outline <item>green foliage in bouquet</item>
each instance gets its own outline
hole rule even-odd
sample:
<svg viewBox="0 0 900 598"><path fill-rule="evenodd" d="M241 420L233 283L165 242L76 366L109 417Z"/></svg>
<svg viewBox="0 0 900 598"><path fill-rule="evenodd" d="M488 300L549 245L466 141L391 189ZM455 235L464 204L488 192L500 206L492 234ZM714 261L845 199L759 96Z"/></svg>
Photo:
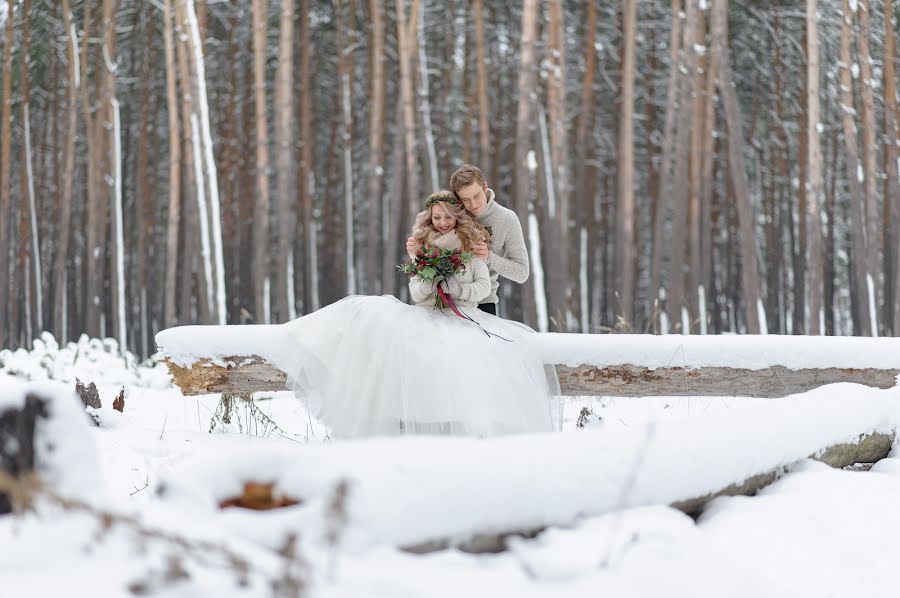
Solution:
<svg viewBox="0 0 900 598"><path fill-rule="evenodd" d="M411 278L417 276L429 282L439 282L448 279L456 274L465 270L466 265L474 255L469 252L463 252L458 249L452 250L433 247L426 247L418 251L415 259L397 266L400 271L407 274Z"/></svg>

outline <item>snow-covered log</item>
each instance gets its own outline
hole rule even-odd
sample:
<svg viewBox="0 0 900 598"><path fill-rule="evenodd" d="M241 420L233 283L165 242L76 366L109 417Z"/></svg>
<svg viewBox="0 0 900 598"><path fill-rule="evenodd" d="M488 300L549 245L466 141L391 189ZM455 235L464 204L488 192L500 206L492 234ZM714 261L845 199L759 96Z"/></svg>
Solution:
<svg viewBox="0 0 900 598"><path fill-rule="evenodd" d="M881 388L893 388L900 373L900 339L847 337L759 336L601 335L538 333L534 335L546 362L556 366L563 395L634 396L730 396L783 397L833 383L848 382ZM286 377L281 364L290 363L291 349L282 325L262 326L187 326L164 330L155 337L175 382L185 395L285 390Z"/></svg>
<svg viewBox="0 0 900 598"><path fill-rule="evenodd" d="M581 519L645 505L672 505L692 513L719 494L751 494L809 457L835 466L885 457L900 417L900 391L839 385L750 408L739 408L695 418L659 418L646 426L624 427L601 422L574 433L511 436L483 439L436 437L377 438L318 445L260 445L249 451L246 444L188 463L166 479L160 492L162 499L251 537L277 540L284 534L302 530L302 537L319 538L333 523L330 513L339 488L343 488L340 533L346 545L392 545L423 552L450 545L479 550L503 548L506 536L573 524ZM218 510L221 503L241 494L246 482L271 483L278 493L297 499L298 504L249 518Z"/></svg>

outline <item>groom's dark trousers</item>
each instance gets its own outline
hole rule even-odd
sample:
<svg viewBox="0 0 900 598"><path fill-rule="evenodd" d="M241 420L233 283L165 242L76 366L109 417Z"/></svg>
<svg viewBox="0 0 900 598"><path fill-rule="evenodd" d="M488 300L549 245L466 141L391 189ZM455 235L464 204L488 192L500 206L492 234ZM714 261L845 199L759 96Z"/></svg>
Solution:
<svg viewBox="0 0 900 598"><path fill-rule="evenodd" d="M484 303L478 305L478 309L485 312L496 316L496 311L497 303Z"/></svg>

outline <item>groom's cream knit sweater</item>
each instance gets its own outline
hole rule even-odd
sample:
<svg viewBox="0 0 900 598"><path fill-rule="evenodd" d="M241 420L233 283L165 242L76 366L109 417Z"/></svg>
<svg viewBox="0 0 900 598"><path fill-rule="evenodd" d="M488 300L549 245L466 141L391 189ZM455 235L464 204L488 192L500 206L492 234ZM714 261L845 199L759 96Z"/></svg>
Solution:
<svg viewBox="0 0 900 598"><path fill-rule="evenodd" d="M495 200L495 195L492 189L488 189L488 201L482 212L476 217L476 221L491 229L492 240L487 261L491 279L491 294L480 303L498 303L498 275L520 284L525 282L529 275L529 261L520 221L514 211L498 204Z"/></svg>

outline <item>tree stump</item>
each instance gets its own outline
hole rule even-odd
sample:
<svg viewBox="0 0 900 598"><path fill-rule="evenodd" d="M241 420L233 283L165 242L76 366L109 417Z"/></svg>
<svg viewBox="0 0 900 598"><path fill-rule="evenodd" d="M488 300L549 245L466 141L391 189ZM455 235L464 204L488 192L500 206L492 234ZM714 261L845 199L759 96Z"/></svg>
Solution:
<svg viewBox="0 0 900 598"><path fill-rule="evenodd" d="M38 418L48 418L47 399L32 393L28 393L21 408L10 408L0 413L0 470L15 478L19 478L25 474L35 470L35 431ZM0 492L0 515L9 513L13 510L10 498L6 493Z"/></svg>

